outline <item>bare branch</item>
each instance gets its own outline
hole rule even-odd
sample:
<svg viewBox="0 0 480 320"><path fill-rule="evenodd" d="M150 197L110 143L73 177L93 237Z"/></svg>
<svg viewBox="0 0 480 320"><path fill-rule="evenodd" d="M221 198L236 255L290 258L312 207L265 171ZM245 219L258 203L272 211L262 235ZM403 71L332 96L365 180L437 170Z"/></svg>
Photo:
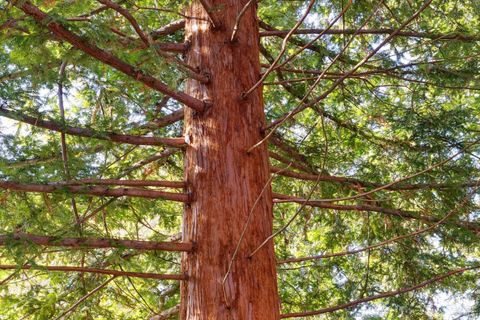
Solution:
<svg viewBox="0 0 480 320"><path fill-rule="evenodd" d="M163 36L166 36L174 33L179 30L183 29L185 26L185 20L179 20L171 22L167 25L163 26L163 27L151 32L151 37L155 40Z"/></svg>
<svg viewBox="0 0 480 320"><path fill-rule="evenodd" d="M57 317L53 320L58 320L63 319L63 317L74 310L82 303L97 292L101 290L103 288L109 283L117 277L115 276L114 276L109 279L85 295L70 307L65 311L63 312Z"/></svg>
<svg viewBox="0 0 480 320"><path fill-rule="evenodd" d="M169 96L191 108L201 112L205 109L205 103L182 92L177 92L172 90L164 83L129 64L121 60L115 56L86 41L86 40L71 32L64 26L32 4L27 1L21 1L14 4L37 21L45 26L57 36L67 41L75 47L100 61L116 69L149 87Z"/></svg>
<svg viewBox="0 0 480 320"><path fill-rule="evenodd" d="M423 189L455 189L476 186L480 181L480 180L468 180L470 181L446 183L439 183L435 182L429 183L405 184L403 183L386 187L384 190L391 191L416 190ZM320 181L333 182L344 184L358 185L366 187L380 187L386 184L384 184L362 180L350 177L335 176L324 174L320 174ZM280 175L297 179L311 181L316 181L319 175L313 174L295 172L272 166L270 172Z"/></svg>
<svg viewBox="0 0 480 320"><path fill-rule="evenodd" d="M330 203L326 203L321 200L309 200L276 193L273 193L274 203L283 203L290 202L319 208L343 211L357 211L376 212L398 217L423 221L427 223L435 223L442 220L438 218L429 216L421 215L416 212L402 210L371 205L367 205L363 204L359 205L341 205ZM480 225L466 221L454 221L443 224L452 224L458 227L470 230L476 233L480 233Z"/></svg>
<svg viewBox="0 0 480 320"><path fill-rule="evenodd" d="M43 120L6 109L0 106L0 116L30 124L30 125L75 136L86 137L102 140L135 145L165 145L180 148L186 145L183 138L162 138L156 137L136 136L119 134L107 132L101 132L88 129L68 126L53 121Z"/></svg>
<svg viewBox="0 0 480 320"><path fill-rule="evenodd" d="M293 109L287 114L274 121L269 126L273 132L277 128L288 119L294 116L305 109L313 106L322 101L326 98L349 76L353 74L362 66L396 35L399 32L405 28L409 24L419 16L422 12L428 8L432 0L426 0L418 10L411 16L397 29L393 32L371 51L349 71L337 80L322 94L316 98L305 103L303 103L304 100L302 99L302 103L297 107ZM254 147L260 144L263 140L254 146Z"/></svg>
<svg viewBox="0 0 480 320"><path fill-rule="evenodd" d="M22 77L28 73L28 71L19 71L15 72L9 73L1 75L0 76L0 83L3 82L11 80L14 80L19 78Z"/></svg>
<svg viewBox="0 0 480 320"><path fill-rule="evenodd" d="M240 12L238 13L233 29L230 39L231 42L234 42L236 38L236 34L238 33L240 22L243 16L248 9L255 1L255 3L259 0L249 0L244 6Z"/></svg>
<svg viewBox="0 0 480 320"><path fill-rule="evenodd" d="M434 33L422 32L406 31L396 32L394 36L399 37L422 38L437 40L450 40L470 42L475 41L480 41L480 35L471 35L460 33ZM299 29L294 32L294 34L316 34L345 35L351 35L355 33L356 29ZM358 34L377 35L392 35L395 31L395 29L388 29L362 29L358 30ZM260 37L277 36L285 36L290 30L272 30L270 31L264 31L259 33Z"/></svg>
<svg viewBox="0 0 480 320"><path fill-rule="evenodd" d="M125 196L145 198L156 199L162 199L180 202L188 202L189 198L187 194L179 193L173 193L155 190L134 188L119 188L111 189L107 187L95 186L72 186L62 185L58 186L43 184L23 184L11 181L0 181L0 189L13 190L18 191L29 192L48 193L63 192L75 194L82 194L96 196L105 196L120 197Z"/></svg>
<svg viewBox="0 0 480 320"><path fill-rule="evenodd" d="M399 290L386 292L375 295L370 296L343 304L335 306L313 311L290 313L281 315L281 319L291 318L295 318L311 316L334 312L340 310L351 308L363 303L371 301L390 297L402 294L409 292L418 290L429 285L439 282L451 276L463 273L464 272L480 268L480 266L472 266L470 267L466 267L453 270L430 279L413 286L400 289Z"/></svg>
<svg viewBox="0 0 480 320"><path fill-rule="evenodd" d="M144 128L153 129L157 129L172 124L181 120L184 118L184 109L180 109L180 110L175 111L168 115L166 115L158 119L156 119L147 123L147 124L143 125Z"/></svg>
<svg viewBox="0 0 480 320"><path fill-rule="evenodd" d="M269 157L299 170L306 172L311 172L312 170L299 163L294 162L286 158L279 154L272 151L269 151ZM279 168L275 168L279 170L277 171L280 172L284 169ZM271 170L272 173L277 173L273 170Z"/></svg>
<svg viewBox="0 0 480 320"><path fill-rule="evenodd" d="M185 252L191 251L193 247L191 243L167 242L142 241L138 240L125 240L109 238L61 238L54 236L44 236L25 233L11 233L13 234L0 235L0 246L4 246L8 243L31 243L43 246L49 246L66 247L95 249L100 248L123 248L141 250L155 250L162 251Z"/></svg>
<svg viewBox="0 0 480 320"><path fill-rule="evenodd" d="M358 249L350 250L345 251L306 257L292 258L277 261L277 264L293 263L300 262L344 256L349 255L356 254L361 252L373 250L390 244L402 240L417 236L424 233L431 232L439 226L449 219L461 209L467 205L470 199L475 193L478 189L478 185L477 183L475 190L471 192L466 196L459 205L452 209L442 218L433 224L425 228L422 228L410 233L405 234L392 238Z"/></svg>
<svg viewBox="0 0 480 320"><path fill-rule="evenodd" d="M320 181L335 182L343 184L351 184L365 186L378 186L372 183L362 181L355 178L344 177L327 175L325 174L315 174L301 173L283 169L271 165L271 172L280 175L293 178L310 181L315 181L319 180Z"/></svg>
<svg viewBox="0 0 480 320"><path fill-rule="evenodd" d="M155 47L157 53L161 56L165 58L167 62L171 62L176 63L181 70L185 72L188 76L197 80L203 83L207 83L211 80L209 78L203 75L198 73L194 68L188 65L184 62L178 59L173 55L172 55L162 51L165 51L161 49L161 45L154 45L153 40L150 35L142 31L139 24L133 16L129 11L118 4L110 0L96 0L119 13L129 21L135 31L139 36L143 44L142 48L148 48L152 46ZM185 50L185 46L183 44L182 49Z"/></svg>
<svg viewBox="0 0 480 320"><path fill-rule="evenodd" d="M246 97L260 86L269 74L276 66L285 52L287 48L287 44L289 39L293 34L300 26L306 18L311 10L314 4L315 4L315 0L310 0L306 9L304 13L294 26L288 33L282 41L282 45L280 51L268 70L264 72L260 79L250 88L241 95L244 97Z"/></svg>
<svg viewBox="0 0 480 320"><path fill-rule="evenodd" d="M64 186L87 185L106 185L125 186L148 187L156 187L179 188L186 188L186 183L182 181L173 181L151 180L131 180L109 179L80 179L78 180L73 180L65 181L50 183L47 185L58 186Z"/></svg>
<svg viewBox="0 0 480 320"><path fill-rule="evenodd" d="M33 266L29 265L0 265L0 270L38 270L40 271L45 270L57 272L70 272L85 273L104 274L109 275L130 277L139 278L149 279L168 280L186 280L186 276L178 274L160 274L152 273L134 272L130 272L108 269L104 269L84 267L64 266L43 266L37 265Z"/></svg>
<svg viewBox="0 0 480 320"><path fill-rule="evenodd" d="M62 126L65 126L65 115L63 95L63 82L66 76L67 61L65 59L61 64L59 72L58 90L57 93L58 103ZM68 182L71 178L71 175L68 162L68 157L66 137L65 133L61 131L60 135L61 139L61 151L64 169L65 178ZM79 232L82 236L82 230L79 224L79 216L76 201L74 196L72 194L71 201L72 209L77 225L79 225Z"/></svg>
<svg viewBox="0 0 480 320"><path fill-rule="evenodd" d="M308 161L307 157L299 152L296 147L292 146L292 144L287 141L280 136L274 133L274 134L270 136L269 142L271 143L282 151L286 154L299 162L303 163L304 169L308 168L307 172L314 173L315 173L315 171L312 167L312 166Z"/></svg>
<svg viewBox="0 0 480 320"><path fill-rule="evenodd" d="M123 16L129 21L131 25L144 43L147 47L151 45L152 41L152 39L146 34L142 31L139 25L136 20L129 11L118 4L112 1L108 0L96 0L99 2L121 14Z"/></svg>
<svg viewBox="0 0 480 320"><path fill-rule="evenodd" d="M175 315L179 313L180 305L177 305L164 311L159 314L152 317L148 320L165 320L169 319Z"/></svg>
<svg viewBox="0 0 480 320"><path fill-rule="evenodd" d="M442 166L451 161L468 150L468 149L477 144L480 143L480 139L468 144L464 149L462 149L448 158L434 164L422 170L406 176L381 186L375 188L366 192L358 193L352 196L343 197L337 198L325 199L315 200L316 203L323 202L330 203L344 201L352 200L367 196L374 193L379 191L384 190L390 187L411 179L418 176L426 173ZM320 176L317 176L317 183L319 180ZM282 203L282 200L277 201ZM290 200L285 200L286 203ZM294 199L294 197L291 198Z"/></svg>

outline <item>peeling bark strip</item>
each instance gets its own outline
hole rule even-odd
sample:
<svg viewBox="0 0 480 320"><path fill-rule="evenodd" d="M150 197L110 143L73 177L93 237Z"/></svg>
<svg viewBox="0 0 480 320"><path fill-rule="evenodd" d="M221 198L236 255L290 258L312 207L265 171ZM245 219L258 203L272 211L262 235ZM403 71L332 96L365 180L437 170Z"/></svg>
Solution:
<svg viewBox="0 0 480 320"><path fill-rule="evenodd" d="M181 299L180 318L189 320L226 319L246 320L251 319L279 319L279 302L277 289L275 257L272 242L251 259L247 258L248 254L272 232L272 196L269 184L269 171L268 152L265 144L248 155L246 150L262 138L261 129L265 124L261 88L257 89L245 100L240 99L241 94L260 79L260 71L256 6L249 6L242 18L240 29L234 42L230 41L236 18L249 0L208 0L208 7L218 24L215 29L209 21L197 19L187 19L185 28L186 40L191 43L187 56L188 64L209 72L212 77L210 84L203 84L191 79L187 82L186 92L200 100L207 99L213 101L213 106L200 115L189 109L185 110L185 135L187 143L185 162L186 180L193 196L190 204L185 207L183 230L183 241L196 243L195 251L182 257L182 267L189 280L181 283ZM194 0L186 15L205 19L209 18L201 1ZM246 232L241 240L241 233L246 225ZM232 266L228 273L230 262Z"/></svg>
<svg viewBox="0 0 480 320"><path fill-rule="evenodd" d="M38 127L71 135L115 142L136 145L165 145L173 147L184 147L185 145L184 138L164 138L154 137L136 136L120 134L108 132L102 132L84 128L74 127L63 125L54 121L43 120L41 119L25 115L0 107L0 116L15 120Z"/></svg>
<svg viewBox="0 0 480 320"><path fill-rule="evenodd" d="M33 267L29 265L17 266L19 265L0 265L0 270L16 270L20 269L25 270L36 270L40 271L45 270L51 271L66 272L89 273L102 274L109 275L130 277L147 279L168 280L186 280L186 276L178 274L160 274L152 273L130 272L115 270L83 267L65 266L37 266Z"/></svg>
<svg viewBox="0 0 480 320"><path fill-rule="evenodd" d="M169 88L166 84L155 78L145 73L108 52L100 48L95 45L91 44L81 37L71 32L64 26L32 4L28 1L13 1L13 3L28 15L32 16L35 20L44 25L58 37L68 42L78 49L140 82L151 88L169 96L191 108L200 112L204 110L205 106L204 102L182 92L176 92Z"/></svg>
<svg viewBox="0 0 480 320"><path fill-rule="evenodd" d="M157 190L130 188L117 188L111 189L107 187L97 186L73 186L37 184L23 184L11 181L0 181L0 189L4 189L11 190L29 192L47 193L62 192L77 194L81 194L97 196L109 196L118 197L125 196L145 198L156 199L162 199L180 202L188 202L189 198L187 194L166 192Z"/></svg>
<svg viewBox="0 0 480 320"><path fill-rule="evenodd" d="M158 242L151 241L129 240L124 240L109 238L60 238L52 236L43 236L24 233L12 233L14 234L0 235L0 245L3 246L10 242L18 242L31 243L44 246L72 247L77 248L124 248L142 250L155 250L164 251L187 252L192 251L192 243L186 243Z"/></svg>

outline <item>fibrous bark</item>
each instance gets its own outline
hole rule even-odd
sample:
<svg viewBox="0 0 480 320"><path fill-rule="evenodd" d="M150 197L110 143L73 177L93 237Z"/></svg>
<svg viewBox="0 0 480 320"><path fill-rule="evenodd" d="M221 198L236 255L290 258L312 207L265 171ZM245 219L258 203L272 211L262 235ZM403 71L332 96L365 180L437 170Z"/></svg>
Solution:
<svg viewBox="0 0 480 320"><path fill-rule="evenodd" d="M264 144L249 154L247 150L263 138L262 129L265 125L261 87L244 99L240 98L260 77L258 38L258 29L255 6L249 6L242 18L240 31L232 43L230 39L237 16L248 0L209 0L209 8L214 11L207 14L200 1L193 1L187 15L207 19L187 19L185 29L187 41L191 44L186 56L189 64L209 73L211 77L210 84L202 84L194 80L188 80L186 93L199 100L210 100L213 105L201 115L190 109L185 109L186 165L186 180L192 194L192 202L185 207L183 241L196 243L194 252L183 255L182 266L189 279L182 284L181 291L182 302L180 313L181 319L279 319L279 310L274 251L271 243L251 259L247 258L251 251L272 233L272 197L269 182L268 150ZM209 18L215 19L216 25L212 27Z"/></svg>

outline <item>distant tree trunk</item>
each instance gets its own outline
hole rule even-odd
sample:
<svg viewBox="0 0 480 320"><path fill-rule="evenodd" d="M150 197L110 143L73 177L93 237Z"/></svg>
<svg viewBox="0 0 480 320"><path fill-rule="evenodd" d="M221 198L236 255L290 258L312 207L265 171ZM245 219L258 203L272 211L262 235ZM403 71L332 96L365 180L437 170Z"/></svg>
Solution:
<svg viewBox="0 0 480 320"><path fill-rule="evenodd" d="M262 138L261 129L265 124L261 87L243 100L239 97L258 80L260 72L257 17L255 5L251 5L242 18L236 42L231 43L230 39L237 16L248 0L210 0L210 13L221 23L214 30L209 22L198 18L208 19L208 15L199 1L194 1L186 14L194 19L186 19L186 40L190 42L187 58L189 64L211 74L211 82L206 85L193 80L188 80L186 92L199 99L211 100L214 104L202 115L186 107L185 118L185 135L188 144L185 160L186 178L192 197L192 203L185 207L183 241L193 241L196 247L193 253L183 255L182 266L189 279L182 285L181 292L182 303L180 313L182 319L279 319L279 308L274 251L272 242L249 260L248 256L272 231L272 199L267 148L265 144L248 154L246 150ZM222 282L241 236L242 231L257 198L263 194L253 210L251 220L224 286Z"/></svg>

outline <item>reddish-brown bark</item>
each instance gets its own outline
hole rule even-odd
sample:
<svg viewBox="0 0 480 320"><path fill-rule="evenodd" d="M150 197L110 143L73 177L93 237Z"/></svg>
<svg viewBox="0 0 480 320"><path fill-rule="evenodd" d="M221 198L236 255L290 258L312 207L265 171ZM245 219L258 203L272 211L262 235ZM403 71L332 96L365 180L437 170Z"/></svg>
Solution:
<svg viewBox="0 0 480 320"><path fill-rule="evenodd" d="M181 202L189 202L188 194L167 192L158 190L143 189L137 188L112 188L101 186L68 185L57 185L35 184L24 184L12 181L4 181L0 180L0 189L29 192L47 193L64 192L75 194L82 194L96 196L105 196L120 197L124 196L157 199L162 199Z"/></svg>
<svg viewBox="0 0 480 320"><path fill-rule="evenodd" d="M264 144L248 155L247 150L262 138L261 130L265 124L261 89L257 89L244 100L240 98L243 92L252 86L260 77L258 34L255 6L250 6L243 16L239 32L234 43L229 42L237 16L248 0L209 0L209 6L217 11L210 13L218 23L213 29L208 21L193 19L186 21L186 40L191 43L187 56L189 64L211 73L211 82L205 85L193 80L188 80L186 93L200 100L212 100L212 107L201 114L185 108L186 164L186 180L192 194L192 202L185 207L183 241L196 243L195 250L191 253L183 255L182 266L189 279L183 283L181 291L182 302L180 313L182 319L259 319L266 320L279 318L279 304L277 288L274 251L271 243L250 259L246 256L272 232L272 198L269 180L268 152ZM187 16L208 18L203 5L197 0L192 3ZM241 231L247 226L243 238Z"/></svg>
<svg viewBox="0 0 480 320"><path fill-rule="evenodd" d="M399 37L420 38L424 38L434 40L444 40L469 41L479 41L480 37L476 35L471 35L459 33L433 33L409 31L396 32L395 36ZM294 32L294 34L315 34L344 35L362 34L375 35L389 35L395 32L395 29L362 29L358 30L352 29L299 29ZM284 36L291 30L270 30L266 31L260 32L260 37L275 36Z"/></svg>
<svg viewBox="0 0 480 320"><path fill-rule="evenodd" d="M11 241L19 241L29 243L33 243L38 245L47 246L72 247L77 248L125 248L141 250L181 251L191 251L193 246L191 243L156 242L152 241L129 240L125 240L109 238L62 238L51 236L36 235L27 233L12 233L14 234L0 235L0 247Z"/></svg>
<svg viewBox="0 0 480 320"><path fill-rule="evenodd" d="M76 136L93 138L101 140L105 140L119 143L123 143L135 145L166 145L174 147L183 147L185 144L183 138L166 138L142 136L136 136L120 134L109 132L101 132L86 128L81 128L69 126L54 121L44 120L37 117L33 117L6 109L0 106L0 116L5 117L32 125L38 127L67 134Z"/></svg>
<svg viewBox="0 0 480 320"><path fill-rule="evenodd" d="M138 180L130 179L132 180L114 179L91 179L83 179L68 181L64 181L52 183L48 185L59 186L63 186L86 185L97 185L120 186L147 187L155 187L178 188L183 188L187 185L182 181L176 181L154 180Z"/></svg>
<svg viewBox="0 0 480 320"><path fill-rule="evenodd" d="M322 200L316 200L301 198L275 193L273 195L274 203L281 203L294 202L303 205L326 209L341 211L356 211L377 212L396 217L418 220L428 223L436 223L442 220L440 218L428 215L423 215L418 212L396 209L366 204L352 205L343 205L326 202ZM451 224L471 231L476 233L480 233L480 226L478 223L466 221L446 221L441 224Z"/></svg>
<svg viewBox="0 0 480 320"><path fill-rule="evenodd" d="M131 277L147 279L170 280L184 280L187 278L183 275L177 274L162 274L152 273L130 272L108 269L92 268L86 267L64 266L37 266L33 267L29 265L0 265L0 270L16 270L20 269L24 270L28 270L32 269L41 271L42 270L65 272L92 273L118 276Z"/></svg>

